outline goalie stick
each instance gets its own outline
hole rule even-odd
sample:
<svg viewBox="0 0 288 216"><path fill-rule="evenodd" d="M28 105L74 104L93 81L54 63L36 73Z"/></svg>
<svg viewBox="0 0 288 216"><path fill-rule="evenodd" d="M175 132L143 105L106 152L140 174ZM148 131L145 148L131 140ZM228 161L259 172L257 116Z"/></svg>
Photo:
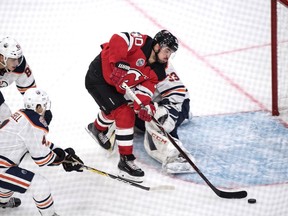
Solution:
<svg viewBox="0 0 288 216"><path fill-rule="evenodd" d="M232 192L227 191L223 191L217 188L211 183L197 166L192 161L188 156L175 141L171 135L165 131L165 130L160 123L156 120L154 116L152 116L152 119L157 126L169 140L174 146L188 162L195 170L200 176L214 192L217 195L222 198L233 199L239 199L247 197L247 191L230 191ZM125 82L122 82L122 87L126 89L126 94L133 100L143 108L145 108L145 107L139 99Z"/></svg>
<svg viewBox="0 0 288 216"><path fill-rule="evenodd" d="M151 187L141 185L127 179L122 178L122 177L111 174L89 166L83 164L78 161L74 158L73 159L74 161L82 166L82 168L86 169L87 170L98 174L104 176L109 177L111 178L127 184L144 190L149 191L167 190L174 190L175 188L174 186L170 185L162 185ZM68 161L64 161L67 163L72 163L74 162Z"/></svg>

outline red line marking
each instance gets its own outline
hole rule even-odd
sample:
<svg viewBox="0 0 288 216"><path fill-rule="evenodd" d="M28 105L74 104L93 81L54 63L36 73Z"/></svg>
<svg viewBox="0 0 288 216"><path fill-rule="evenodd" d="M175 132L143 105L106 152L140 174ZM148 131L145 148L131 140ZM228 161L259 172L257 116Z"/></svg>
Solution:
<svg viewBox="0 0 288 216"><path fill-rule="evenodd" d="M178 38L179 43L180 41L181 46L187 50L195 57L200 61L204 63L205 65L222 78L239 92L244 95L251 101L256 104L262 110L270 112L264 105L249 93L243 89L240 85L235 82L229 77L224 74L220 69L213 65L207 60L206 60L204 56L199 55L196 51L192 49ZM126 0L127 3L136 10L148 19L155 25L161 29L166 29L161 25L153 18L146 13L143 9L139 7L130 0Z"/></svg>

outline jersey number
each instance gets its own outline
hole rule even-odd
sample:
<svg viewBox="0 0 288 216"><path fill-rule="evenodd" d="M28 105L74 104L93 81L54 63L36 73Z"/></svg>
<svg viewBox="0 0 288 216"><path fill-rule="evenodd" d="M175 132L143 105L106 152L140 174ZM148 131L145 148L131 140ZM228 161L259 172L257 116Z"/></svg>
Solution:
<svg viewBox="0 0 288 216"><path fill-rule="evenodd" d="M142 46L143 44L143 40L142 35L138 32L132 32L131 35L134 39L134 44L137 46Z"/></svg>
<svg viewBox="0 0 288 216"><path fill-rule="evenodd" d="M173 72L168 75L169 77L169 81L173 82L174 81L178 81L179 79L179 78L175 72Z"/></svg>

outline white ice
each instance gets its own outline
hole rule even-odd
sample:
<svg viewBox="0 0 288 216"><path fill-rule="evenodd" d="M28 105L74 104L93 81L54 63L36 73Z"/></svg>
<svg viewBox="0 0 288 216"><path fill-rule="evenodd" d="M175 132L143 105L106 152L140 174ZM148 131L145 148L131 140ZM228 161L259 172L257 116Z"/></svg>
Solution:
<svg viewBox="0 0 288 216"><path fill-rule="evenodd" d="M0 37L10 35L19 41L36 79L37 85L47 91L52 101L53 120L50 126L50 140L62 147L73 147L86 164L104 171L115 173L118 160L117 154L109 158L83 129L86 125L94 120L99 108L85 89L84 78L89 64L100 51L100 44L106 42L113 33L123 31L138 31L152 36L161 29L168 29L176 35L180 42L180 47L173 61L175 67L189 89L191 97L191 106L194 116L204 116L262 110L271 110L270 67L270 0L248 0L238 1L218 0L214 1L204 0L199 1L183 0L178 1L166 0L117 0L40 0L0 0ZM145 191L88 171L81 173L65 173L61 167L38 168L28 157L24 159L22 166L42 174L49 180L54 198L57 213L62 216L94 215L105 216L168 216L177 215L186 216L190 215L201 216L288 216L288 189L287 184L262 185L243 188L234 188L230 190L247 190L249 197L239 200L231 200L220 198L204 183L198 184L163 175L158 170L139 160L139 165L146 173L146 181L142 184L147 186L170 185L176 186L174 191ZM0 216L39 216L30 193L18 195L22 200L22 205L16 209L0 209ZM13 85L1 90L13 112L22 106L22 97ZM257 203L252 205L247 203L248 198L257 198ZM287 116L280 115L281 119L287 122Z"/></svg>

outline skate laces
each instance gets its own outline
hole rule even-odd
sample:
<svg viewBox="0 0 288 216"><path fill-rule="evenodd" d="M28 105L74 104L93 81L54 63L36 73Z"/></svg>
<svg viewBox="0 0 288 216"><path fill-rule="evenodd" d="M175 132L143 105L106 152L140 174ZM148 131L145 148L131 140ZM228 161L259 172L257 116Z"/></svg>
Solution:
<svg viewBox="0 0 288 216"><path fill-rule="evenodd" d="M8 202L4 204L0 203L0 207L5 208L11 208L16 207L15 198L13 197L11 197Z"/></svg>
<svg viewBox="0 0 288 216"><path fill-rule="evenodd" d="M98 135L98 137L102 143L107 143L105 142L109 141L108 137L102 132L101 131Z"/></svg>
<svg viewBox="0 0 288 216"><path fill-rule="evenodd" d="M135 161L130 161L126 160L126 163L131 169L136 170L141 169L133 162Z"/></svg>

